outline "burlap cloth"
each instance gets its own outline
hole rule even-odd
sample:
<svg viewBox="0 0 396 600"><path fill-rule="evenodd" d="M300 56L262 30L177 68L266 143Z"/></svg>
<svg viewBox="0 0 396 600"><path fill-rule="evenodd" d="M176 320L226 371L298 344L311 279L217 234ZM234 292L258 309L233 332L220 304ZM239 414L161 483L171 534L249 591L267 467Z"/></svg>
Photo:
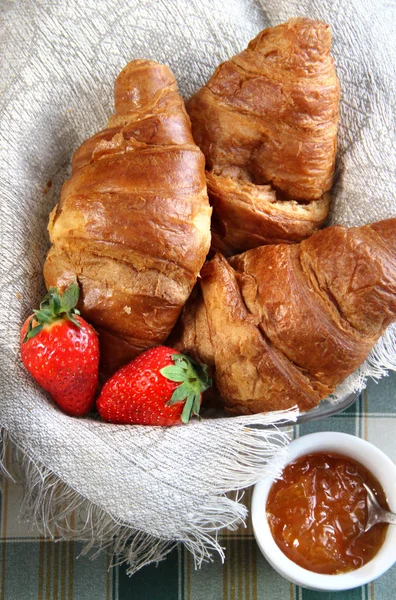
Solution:
<svg viewBox="0 0 396 600"><path fill-rule="evenodd" d="M299 15L324 19L332 25L335 59L342 89L341 119L337 172L331 222L349 225L365 223L396 215L395 100L396 4L383 0L308 1L199 0L151 1L59 0L55 3L3 0L0 7L0 158L1 251L0 364L0 419L4 440L11 438L17 450L18 477L25 486L26 510L44 532L84 539L95 545L111 545L128 560L132 572L149 561L161 559L175 542L184 541L199 563L214 548L221 552L215 533L224 526L235 526L247 511L235 498L225 497L225 492L252 484L265 472L267 459L276 451L280 458L285 435L277 431L245 427L285 417L275 415L213 420L170 429L114 426L88 419L76 420L62 414L24 371L18 353L18 334L22 322L43 293L42 267L48 244L46 226L49 211L57 201L61 185L70 173L71 154L86 138L103 127L112 109L113 80L124 65L133 58L145 57L169 64L186 99L207 80L217 64L240 50L263 28ZM367 374L380 376L388 368L396 368L394 333L390 329L369 360L348 382L349 389L362 389ZM69 517L73 508L78 516Z"/></svg>

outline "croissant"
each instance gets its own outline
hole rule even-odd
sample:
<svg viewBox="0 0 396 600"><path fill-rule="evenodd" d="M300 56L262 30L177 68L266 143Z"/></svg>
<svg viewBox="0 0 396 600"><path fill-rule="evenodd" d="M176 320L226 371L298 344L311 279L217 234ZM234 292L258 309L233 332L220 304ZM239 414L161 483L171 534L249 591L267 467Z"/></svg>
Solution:
<svg viewBox="0 0 396 600"><path fill-rule="evenodd" d="M52 245L43 268L46 286L56 286L62 289L76 276L82 291L80 311L99 331L103 368L110 373L147 348L163 342L171 330L195 283L210 246L210 226L211 210L207 196L203 155L193 140L189 121L173 75L167 67L148 60L134 60L124 68L115 82L115 114L110 117L106 128L86 141L73 155L71 178L63 185L60 202L50 215L49 232Z"/></svg>
<svg viewBox="0 0 396 600"><path fill-rule="evenodd" d="M298 242L308 237L323 224L328 214L330 202L329 191L333 182L340 97L339 84L330 52L331 48L331 31L326 23L298 17L278 26L264 30L249 44L247 49L220 65L206 85L187 102L187 110L190 116L194 138L206 157L208 192L214 211L212 222L212 249L229 255L269 243Z"/></svg>
<svg viewBox="0 0 396 600"><path fill-rule="evenodd" d="M228 261L219 253L203 267L200 280L201 292L188 301L174 335L179 349L208 364L213 372L218 391L226 408L232 413L247 414L287 408L297 404L302 411L309 410L327 395L362 363L387 326L396 319L396 217L359 228L329 227L318 232L299 244L267 245L233 257Z"/></svg>

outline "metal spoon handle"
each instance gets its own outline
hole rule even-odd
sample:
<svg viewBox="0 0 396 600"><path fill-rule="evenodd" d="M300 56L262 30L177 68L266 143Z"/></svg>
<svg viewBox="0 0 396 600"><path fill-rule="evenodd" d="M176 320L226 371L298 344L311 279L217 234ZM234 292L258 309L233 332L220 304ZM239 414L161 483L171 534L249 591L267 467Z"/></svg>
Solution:
<svg viewBox="0 0 396 600"><path fill-rule="evenodd" d="M386 510L379 510L376 506L376 511L369 512L367 520L366 526L363 530L368 531L372 527L378 523L392 523L396 524L396 515Z"/></svg>
<svg viewBox="0 0 396 600"><path fill-rule="evenodd" d="M396 524L396 514L383 510L378 510L378 508L376 512L369 513L368 519L366 524L365 531L367 531L373 526L378 523L383 523Z"/></svg>
<svg viewBox="0 0 396 600"><path fill-rule="evenodd" d="M392 524L396 524L396 514L392 513L388 511L383 511L383 512L379 514L378 521L378 522L382 522Z"/></svg>
<svg viewBox="0 0 396 600"><path fill-rule="evenodd" d="M383 523L396 524L396 514L389 511L385 510L379 505L377 500L373 492L366 483L364 483L367 493L367 498L368 516L365 531L367 531L374 525L378 523Z"/></svg>

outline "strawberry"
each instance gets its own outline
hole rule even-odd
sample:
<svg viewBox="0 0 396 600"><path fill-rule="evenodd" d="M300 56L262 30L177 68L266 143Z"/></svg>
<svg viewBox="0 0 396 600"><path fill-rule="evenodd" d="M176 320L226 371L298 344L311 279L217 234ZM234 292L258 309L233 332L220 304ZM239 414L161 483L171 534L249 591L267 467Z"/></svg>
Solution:
<svg viewBox="0 0 396 600"><path fill-rule="evenodd" d="M94 407L94 397L98 381L99 355L98 337L94 329L79 315L79 311L75 308L79 297L79 288L77 283L72 283L61 296L55 287L51 287L38 308L25 322L20 335L21 357L27 370L42 387L49 392L53 399L64 412L73 416L80 416L88 413Z"/></svg>
<svg viewBox="0 0 396 600"><path fill-rule="evenodd" d="M198 416L203 392L211 385L206 366L198 364L190 358L171 348L161 346L147 350L114 374L105 384L97 401L97 410L102 418L113 423L152 425L166 426L188 422L194 413Z"/></svg>

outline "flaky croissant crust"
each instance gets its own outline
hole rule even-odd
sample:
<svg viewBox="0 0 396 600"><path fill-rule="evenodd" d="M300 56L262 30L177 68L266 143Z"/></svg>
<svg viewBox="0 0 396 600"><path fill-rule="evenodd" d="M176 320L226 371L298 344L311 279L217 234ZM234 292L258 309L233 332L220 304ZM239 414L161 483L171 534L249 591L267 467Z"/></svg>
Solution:
<svg viewBox="0 0 396 600"><path fill-rule="evenodd" d="M210 245L210 209L207 197L203 155L193 141L189 120L173 76L168 67L147 60L134 60L125 67L115 82L115 113L109 120L106 128L82 144L73 156L72 177L63 185L60 202L50 217L49 230L52 247L48 254L44 269L46 285L64 288L76 275L82 289L81 312L100 332L102 358L107 371L112 371L147 348L163 342L169 333L193 287Z"/></svg>
<svg viewBox="0 0 396 600"><path fill-rule="evenodd" d="M362 363L387 326L396 320L396 218L358 228L328 227L297 245L269 245L248 251L227 261L220 254L205 265L201 274L200 293L189 301L174 336L178 337L177 346L184 352L189 352L210 365L224 406L233 413L246 414L287 408L297 404L304 411L311 408L327 395Z"/></svg>
<svg viewBox="0 0 396 600"><path fill-rule="evenodd" d="M205 154L208 177L208 190L214 209L214 249L230 254L266 243L277 243L280 238L284 241L300 241L311 234L323 224L329 209L329 192L333 181L339 114L339 84L331 54L331 35L329 26L323 22L299 18L263 31L249 44L247 49L219 66L207 84L196 93L187 104L195 140ZM255 230L263 230L254 243L245 229L241 229L229 214L236 212L243 202L240 222L247 214L251 225L256 222ZM261 188L268 185L272 194L261 193ZM284 213L294 214L295 219L284 220ZM271 195L276 196L277 204L273 202ZM280 233L279 220L284 225ZM230 179L233 187L230 198Z"/></svg>

